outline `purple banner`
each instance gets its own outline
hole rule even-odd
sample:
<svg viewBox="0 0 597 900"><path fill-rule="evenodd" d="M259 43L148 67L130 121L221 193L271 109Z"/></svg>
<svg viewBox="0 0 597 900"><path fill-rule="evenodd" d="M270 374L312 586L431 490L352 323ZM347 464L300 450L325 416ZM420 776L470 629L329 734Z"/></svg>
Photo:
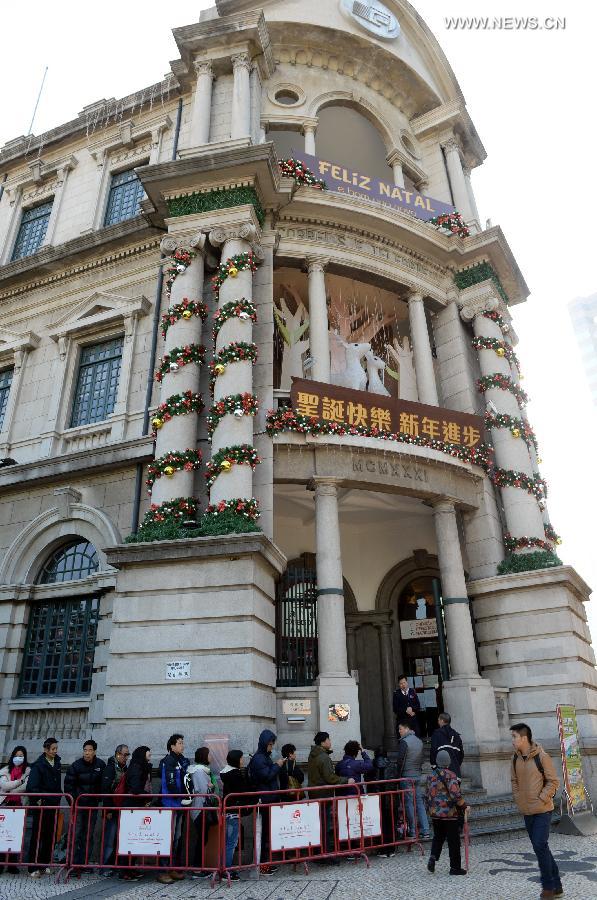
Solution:
<svg viewBox="0 0 597 900"><path fill-rule="evenodd" d="M380 203L385 206L406 212L421 220L429 220L439 215L453 213L455 208L451 205L424 195L416 191L412 191L361 173L352 169L348 166L325 160L301 152L293 155L310 169L316 177L325 179L329 191Z"/></svg>

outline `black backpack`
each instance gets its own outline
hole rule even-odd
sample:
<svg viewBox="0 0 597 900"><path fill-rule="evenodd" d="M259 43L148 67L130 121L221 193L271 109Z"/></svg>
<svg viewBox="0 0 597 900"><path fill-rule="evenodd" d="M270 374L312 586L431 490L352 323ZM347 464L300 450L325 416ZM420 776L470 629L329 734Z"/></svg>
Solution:
<svg viewBox="0 0 597 900"><path fill-rule="evenodd" d="M546 781L544 769L543 765L540 759L540 753L532 757L536 766L542 777L544 785ZM516 766L518 754L514 752L512 761L514 770L516 773Z"/></svg>

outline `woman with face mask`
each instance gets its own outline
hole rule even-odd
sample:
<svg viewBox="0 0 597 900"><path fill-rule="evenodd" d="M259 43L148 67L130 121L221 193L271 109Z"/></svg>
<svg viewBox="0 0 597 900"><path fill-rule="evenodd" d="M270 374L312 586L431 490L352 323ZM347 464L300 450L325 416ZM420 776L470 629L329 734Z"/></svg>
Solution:
<svg viewBox="0 0 597 900"><path fill-rule="evenodd" d="M17 746L10 755L8 762L0 771L0 805L18 807L23 805L23 795L26 791L30 769L27 763L27 752L25 746ZM0 854L0 862L8 863L19 858L17 854ZM8 865L7 871L15 875L18 871L15 865ZM4 866L0 864L0 872L4 870Z"/></svg>

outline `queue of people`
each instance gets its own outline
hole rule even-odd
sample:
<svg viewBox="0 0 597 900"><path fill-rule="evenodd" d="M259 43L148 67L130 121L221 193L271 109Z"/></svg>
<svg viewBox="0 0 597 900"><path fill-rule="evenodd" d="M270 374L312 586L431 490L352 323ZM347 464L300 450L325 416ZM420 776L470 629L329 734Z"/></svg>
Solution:
<svg viewBox="0 0 597 900"><path fill-rule="evenodd" d="M323 833L324 851L333 856L325 861L335 863L335 799L362 791L381 794L382 856L393 856L393 845L402 836L429 838L433 832L427 869L432 874L447 842L451 875L467 875L461 864L460 834L468 806L461 792L461 767L465 753L460 735L452 728L449 713L440 713L430 750L431 772L423 778L424 745L417 733L414 701L407 687L399 687L404 718L398 723L399 752L392 758L380 746L372 759L356 740L347 741L342 758L334 767L330 734L320 731L315 735L307 763L309 799L320 799L324 821ZM44 741L42 754L29 766L26 747L16 745L0 774L0 805L17 808L26 804L30 815L29 875L34 879L48 873L63 825L60 809L62 793L84 799L76 819L73 862L78 866L92 865L95 827L101 812L102 820L101 862L107 875L114 866L125 881L142 877L133 859L116 855L121 800L118 795L126 795L126 807L153 805L151 747L139 746L131 753L127 744L119 744L107 763L97 757L97 744L91 738L83 743L83 755L66 769L63 792L58 741L51 736ZM159 883L168 885L187 877L181 869L185 857L188 870L189 816L196 836L193 878L210 878L213 870L203 868L210 825L219 821L217 812L209 806L220 806L219 797L232 801L225 805L225 867L231 870L239 842L242 817L251 816L260 824L260 873L267 876L277 871L270 858L270 805L280 799L303 799L305 776L297 761L295 745L285 744L275 759L276 735L267 728L260 733L257 750L246 766L243 750L231 749L217 781L208 747L196 749L193 764L185 755L184 735L176 733L167 740L166 755L159 761L159 805L173 811L171 855L160 858ZM512 789L539 864L543 899L563 894L560 873L548 845L549 827L558 780L550 756L533 740L530 727L523 723L511 727L514 752L511 765ZM17 872L18 854L6 853L0 861L0 871ZM240 879L235 871L227 871L231 881ZM398 797L403 798L403 806L395 804Z"/></svg>

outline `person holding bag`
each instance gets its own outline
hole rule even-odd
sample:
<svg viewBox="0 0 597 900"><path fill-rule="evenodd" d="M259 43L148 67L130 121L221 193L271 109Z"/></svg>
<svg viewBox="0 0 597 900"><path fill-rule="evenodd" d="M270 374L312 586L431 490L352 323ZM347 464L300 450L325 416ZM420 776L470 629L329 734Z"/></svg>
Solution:
<svg viewBox="0 0 597 900"><path fill-rule="evenodd" d="M280 751L284 762L279 771L279 782L281 790L293 789L297 791L296 798L298 801L304 797L304 793L301 789L304 781L305 775L296 761L296 746L292 744L285 744Z"/></svg>
<svg viewBox="0 0 597 900"><path fill-rule="evenodd" d="M447 840L450 860L450 875L467 875L466 869L461 868L460 825L468 807L461 794L459 779L454 772L449 769L451 758L448 750L441 750L437 753L435 770L427 776L427 782L425 802L433 825L433 837L430 856L427 865L428 872L434 873L445 841Z"/></svg>

